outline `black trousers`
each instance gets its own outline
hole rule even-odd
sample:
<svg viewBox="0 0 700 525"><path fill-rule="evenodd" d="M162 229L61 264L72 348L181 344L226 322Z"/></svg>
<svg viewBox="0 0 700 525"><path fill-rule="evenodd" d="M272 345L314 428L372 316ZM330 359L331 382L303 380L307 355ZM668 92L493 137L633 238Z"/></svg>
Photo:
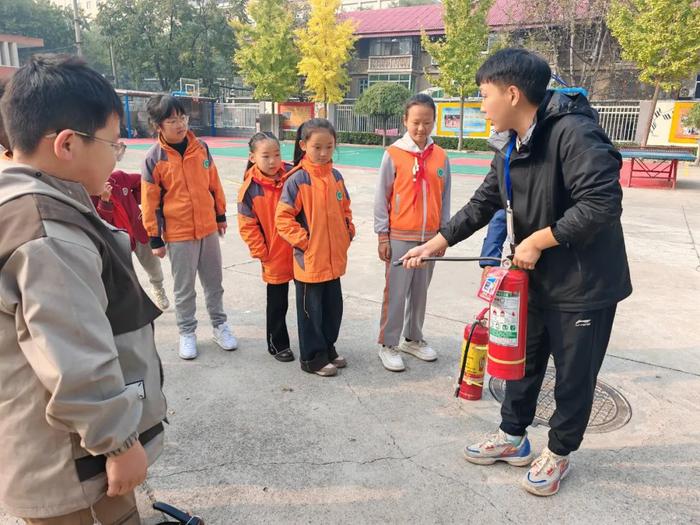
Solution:
<svg viewBox="0 0 700 525"><path fill-rule="evenodd" d="M288 309L288 305L289 283L281 284L267 284L267 295L266 318L267 339L268 351L273 355L290 348L290 344L286 321L286 317Z"/></svg>
<svg viewBox="0 0 700 525"><path fill-rule="evenodd" d="M580 447L591 412L597 377L607 349L615 315L617 305L597 310L574 313L540 309L530 305L528 311L528 329L525 377L517 381L507 381L505 398L501 410L502 422L499 428L511 435L523 435L534 419L538 397L544 377L550 353L554 359L556 378L554 393L556 409L549 422L550 427L548 448L557 455L567 455Z"/></svg>
<svg viewBox="0 0 700 525"><path fill-rule="evenodd" d="M309 372L314 372L321 369L338 356L334 346L339 334L343 312L343 303L340 279L319 283L306 283L295 280L300 352L300 362L302 370Z"/></svg>

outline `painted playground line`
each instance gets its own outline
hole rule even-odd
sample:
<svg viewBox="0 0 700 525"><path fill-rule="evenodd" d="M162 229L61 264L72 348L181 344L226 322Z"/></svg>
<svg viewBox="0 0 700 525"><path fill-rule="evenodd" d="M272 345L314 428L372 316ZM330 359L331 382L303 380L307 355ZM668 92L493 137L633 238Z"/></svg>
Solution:
<svg viewBox="0 0 700 525"><path fill-rule="evenodd" d="M334 165L355 168L369 168L378 169L385 149L380 146L365 146L340 144L336 150L334 157ZM448 152L453 173L462 175L484 177L488 171L493 154L487 152L479 153L466 153ZM215 156L244 159L248 159L248 139L241 138L209 137L200 137L210 148L211 153ZM130 150L148 150L153 143L153 139L124 139ZM289 142L282 142L282 157L286 160L291 160L293 153L293 144Z"/></svg>
<svg viewBox="0 0 700 525"><path fill-rule="evenodd" d="M382 159L384 148L380 146L352 145L340 144L334 155L334 164L339 167L378 169ZM483 177L488 173L493 154L489 152L462 152L448 151L453 174L470 177ZM248 159L248 138L214 137L199 137L206 142L215 157L243 159ZM641 179L635 178L634 187L656 189L670 189L671 185L666 180L658 178ZM154 141L153 139L124 139L130 150L146 150L150 148ZM291 162L293 155L293 142L287 141L282 143L282 158ZM630 160L625 160L622 167L620 181L622 185L626 187L630 172ZM678 175L687 175L688 171L685 167Z"/></svg>

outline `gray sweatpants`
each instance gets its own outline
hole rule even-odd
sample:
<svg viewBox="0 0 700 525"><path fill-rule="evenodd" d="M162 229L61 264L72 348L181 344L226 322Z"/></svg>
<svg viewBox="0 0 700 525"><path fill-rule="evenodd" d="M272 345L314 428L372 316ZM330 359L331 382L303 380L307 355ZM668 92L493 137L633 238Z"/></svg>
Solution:
<svg viewBox="0 0 700 525"><path fill-rule="evenodd" d="M200 240L173 242L167 243L167 249L170 260L174 284L174 297L178 330L181 335L194 333L197 328L195 278L198 273L205 296L206 307L213 327L217 327L226 321L227 317L223 310L222 259L218 233L214 233Z"/></svg>
<svg viewBox="0 0 700 525"><path fill-rule="evenodd" d="M400 338L403 330L403 337L415 341L424 340L422 330L425 317L428 287L432 277L435 262L429 262L425 268L406 270L403 266L395 267L389 263L386 267L386 282L380 320L379 344L387 346L397 346L400 342ZM391 261L396 260L403 256L408 250L421 244L421 242L391 240Z"/></svg>
<svg viewBox="0 0 700 525"><path fill-rule="evenodd" d="M142 244L137 241L135 246L134 253L139 262L148 275L150 283L154 289L158 289L162 288L164 279L160 259L152 253L152 250L149 244Z"/></svg>

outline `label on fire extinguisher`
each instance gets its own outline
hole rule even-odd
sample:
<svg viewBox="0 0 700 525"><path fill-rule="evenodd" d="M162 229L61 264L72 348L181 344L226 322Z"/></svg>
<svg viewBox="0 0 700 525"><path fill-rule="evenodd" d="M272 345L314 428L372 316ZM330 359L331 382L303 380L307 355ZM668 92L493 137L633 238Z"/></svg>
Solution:
<svg viewBox="0 0 700 525"><path fill-rule="evenodd" d="M503 280L507 274L508 270L503 268L490 268L477 294L478 297L488 302L492 302Z"/></svg>
<svg viewBox="0 0 700 525"><path fill-rule="evenodd" d="M489 340L494 343L503 346L518 347L518 330L519 318L520 294L516 292L503 291L498 290L491 304L489 320Z"/></svg>

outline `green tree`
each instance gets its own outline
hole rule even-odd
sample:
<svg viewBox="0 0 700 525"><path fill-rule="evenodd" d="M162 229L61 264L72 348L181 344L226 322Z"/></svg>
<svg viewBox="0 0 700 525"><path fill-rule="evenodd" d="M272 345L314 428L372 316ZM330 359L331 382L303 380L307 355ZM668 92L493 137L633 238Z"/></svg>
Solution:
<svg viewBox="0 0 700 525"><path fill-rule="evenodd" d="M635 62L640 72L639 78L643 82L654 85L654 92L652 106L642 140L642 146L646 146L654 112L661 88L671 90L700 69L700 11L695 0L613 0L607 19L612 34L618 41L622 49L622 58Z"/></svg>
<svg viewBox="0 0 700 525"><path fill-rule="evenodd" d="M691 127L695 129L698 136L698 148L696 154L696 159L695 164L696 166L700 165L700 103L696 103L691 109L688 114L684 117L683 121L683 125Z"/></svg>
<svg viewBox="0 0 700 525"><path fill-rule="evenodd" d="M342 102L350 80L345 65L349 62L356 38L353 34L355 30L355 23L350 20L338 23L337 14L341 4L340 0L309 0L311 11L307 26L296 31L298 45L301 55L298 67L299 74L305 77L305 86L315 102L323 103L327 112L327 104Z"/></svg>
<svg viewBox="0 0 700 525"><path fill-rule="evenodd" d="M444 4L445 37L433 42L424 32L422 38L423 46L438 64L439 75L433 79L436 85L443 89L446 95L460 98L460 123L463 122L465 100L470 93L476 91L475 74L483 59L482 53L487 47L489 30L486 21L488 11L492 4L492 0L444 0ZM463 126L460 125L458 144L458 150L462 150L463 140Z"/></svg>
<svg viewBox="0 0 700 525"><path fill-rule="evenodd" d="M1 0L0 5L0 34L14 34L44 39L44 49L20 50L20 59L23 60L28 54L40 52L63 52L71 53L75 51L75 39L71 12L54 5L47 0Z"/></svg>
<svg viewBox="0 0 700 525"><path fill-rule="evenodd" d="M253 97L257 100L273 102L273 114L277 113L275 105L288 99L298 88L297 72L298 54L294 42L293 34L294 20L291 7L287 0L251 0L248 5L248 15L252 22L248 23L237 20L231 22L232 27L236 30L238 49L233 58L245 83L253 88Z"/></svg>
<svg viewBox="0 0 700 525"><path fill-rule="evenodd" d="M234 72L230 59L234 44L234 34L227 21L236 11L241 9L241 0L232 3L232 7L223 8L214 0L106 0L101 6L96 22L101 33L113 47L119 76L131 79L131 87L139 87L145 77L156 77L162 90L167 91L173 89L179 77L201 78L205 87L210 88L217 77L230 78Z"/></svg>
<svg viewBox="0 0 700 525"><path fill-rule="evenodd" d="M404 106L406 102L411 96L411 92L402 85L395 83L390 83L387 82L374 84L364 91L356 103L354 109L358 114L363 115L382 118L383 128L382 144L386 147L386 131L389 118L402 115L404 111Z"/></svg>

